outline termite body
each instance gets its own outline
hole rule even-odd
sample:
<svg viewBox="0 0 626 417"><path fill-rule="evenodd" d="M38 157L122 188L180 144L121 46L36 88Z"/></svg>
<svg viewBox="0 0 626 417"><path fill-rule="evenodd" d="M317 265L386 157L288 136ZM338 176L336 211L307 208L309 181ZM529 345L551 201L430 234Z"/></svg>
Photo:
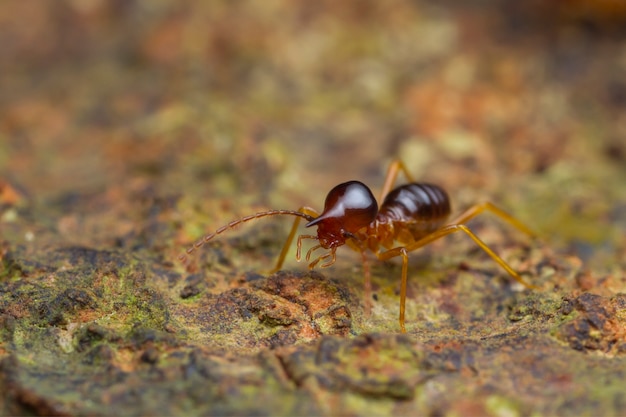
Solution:
<svg viewBox="0 0 626 417"><path fill-rule="evenodd" d="M399 322L401 330L405 332L405 312L408 272L408 254L444 236L459 231L464 232L514 279L528 288L535 288L525 280L465 225L470 219L487 210L526 234L535 235L529 228L512 216L488 202L474 205L452 221L448 221L451 211L449 195L440 187L433 184L413 182L403 162L395 161L390 165L382 191L380 208L370 189L360 181L350 181L337 185L327 195L322 214L309 207L302 207L298 210L270 210L241 218L221 227L198 242L179 257L181 261L186 261L188 255L216 236L245 222L264 217L278 215L290 215L296 218L272 272L279 270L282 266L302 219L307 221L306 227L317 226L317 235L301 234L297 237L296 259L300 261L302 254L302 240L307 239L317 240L318 244L308 250L305 257L311 269L319 264L322 268L330 266L336 261L336 248L346 245L360 253L363 261L366 295L371 291L371 277L366 253L371 252L380 260L387 260L396 257L402 257ZM392 189L401 170L410 182ZM322 248L327 251L312 259L312 253Z"/></svg>

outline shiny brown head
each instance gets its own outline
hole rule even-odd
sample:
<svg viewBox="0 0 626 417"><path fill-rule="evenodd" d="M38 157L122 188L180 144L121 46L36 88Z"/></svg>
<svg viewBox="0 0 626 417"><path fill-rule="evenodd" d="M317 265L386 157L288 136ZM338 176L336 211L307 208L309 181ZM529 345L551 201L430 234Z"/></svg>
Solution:
<svg viewBox="0 0 626 417"><path fill-rule="evenodd" d="M349 181L336 186L327 194L323 213L319 216L306 224L306 227L318 226L318 239L322 248L335 248L344 244L347 238L351 237L360 229L367 226L375 219L378 212L378 205L370 189L364 184L358 181Z"/></svg>

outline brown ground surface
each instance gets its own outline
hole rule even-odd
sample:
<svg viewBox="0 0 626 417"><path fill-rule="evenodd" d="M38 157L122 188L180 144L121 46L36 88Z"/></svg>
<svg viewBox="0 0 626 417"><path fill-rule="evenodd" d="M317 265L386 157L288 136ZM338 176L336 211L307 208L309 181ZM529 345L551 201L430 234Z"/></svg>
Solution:
<svg viewBox="0 0 626 417"><path fill-rule="evenodd" d="M334 415L623 415L626 411L626 180L626 9L620 1L506 2L364 2L221 1L155 2L118 1L4 2L0 12L0 366L1 414L90 415ZM415 178L443 185L452 195L455 212L484 199L499 204L536 230L542 238L534 242L488 214L472 221L471 227L539 290L526 290L512 280L465 236L450 236L411 255L406 334L400 334L397 322L400 267L397 262L372 262L373 288L371 313L367 315L359 255L341 248L335 266L309 272L290 255L284 271L267 276L286 236L290 219L277 217L256 221L205 246L185 268L176 257L196 239L233 219L268 208L296 209L304 204L321 210L326 192L339 182L356 178L380 190L387 165L397 157L405 161Z"/></svg>

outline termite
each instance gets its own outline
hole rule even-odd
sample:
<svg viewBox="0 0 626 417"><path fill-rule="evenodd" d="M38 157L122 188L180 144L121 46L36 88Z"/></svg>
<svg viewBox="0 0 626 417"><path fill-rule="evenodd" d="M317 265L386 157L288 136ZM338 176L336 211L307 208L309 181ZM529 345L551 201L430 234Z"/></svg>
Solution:
<svg viewBox="0 0 626 417"><path fill-rule="evenodd" d="M185 263L189 255L217 236L246 222L269 216L287 215L296 217L272 272L278 271L282 266L298 229L301 219L307 220L306 227L317 226L317 234L299 234L296 241L296 260L301 261L303 239L317 240L317 244L307 251L305 258L310 270L319 264L322 269L335 264L337 247L347 245L362 255L366 295L371 291L371 279L366 253L370 250L381 262L396 257L402 257L399 322L401 331L405 333L405 311L407 287L408 254L438 239L460 230L467 235L515 280L527 288L537 288L527 282L472 231L465 225L469 220L486 211L490 212L524 233L535 237L534 232L517 219L489 202L474 205L450 222L446 222L451 213L450 200L444 189L434 184L414 182L404 163L400 161L390 163L381 193L380 208L370 189L360 181L349 181L336 186L327 194L322 214L309 207L302 207L297 210L270 210L243 217L226 224L201 239L179 256L179 260ZM401 170L409 182L392 189ZM319 249L327 250L315 258L310 258Z"/></svg>

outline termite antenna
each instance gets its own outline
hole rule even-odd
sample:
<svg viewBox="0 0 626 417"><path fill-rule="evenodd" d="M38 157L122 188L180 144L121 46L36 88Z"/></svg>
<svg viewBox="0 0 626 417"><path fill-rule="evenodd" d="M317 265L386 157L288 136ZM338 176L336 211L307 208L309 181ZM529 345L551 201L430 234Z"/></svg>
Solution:
<svg viewBox="0 0 626 417"><path fill-rule="evenodd" d="M260 212L250 215L241 218L230 222L227 224L215 230L213 233L206 235L200 240L195 243L182 254L178 258L182 263L186 264L189 255L190 255L215 237L227 231L235 228L241 224L246 222L264 217L278 215L286 215L297 216L303 218L309 222L315 218L300 211L288 210L270 210L268 211Z"/></svg>

